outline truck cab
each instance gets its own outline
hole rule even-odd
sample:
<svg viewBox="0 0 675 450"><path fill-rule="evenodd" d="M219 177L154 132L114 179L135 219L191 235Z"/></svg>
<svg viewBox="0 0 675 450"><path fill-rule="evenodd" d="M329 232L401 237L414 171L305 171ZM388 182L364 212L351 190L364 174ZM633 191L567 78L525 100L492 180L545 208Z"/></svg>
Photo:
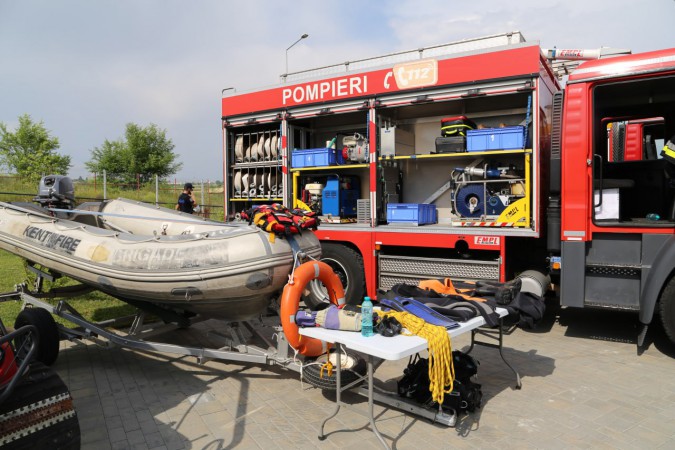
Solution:
<svg viewBox="0 0 675 450"><path fill-rule="evenodd" d="M554 165L560 164L560 187L552 184L553 204L558 194L562 211L561 243L560 298L563 306L622 309L636 311L643 326L642 338L658 306L666 331L675 341L675 307L673 270L675 263L675 165L662 158L659 150L675 131L675 49L588 62L580 66L569 78L554 126L560 130L560 146L553 146Z"/></svg>

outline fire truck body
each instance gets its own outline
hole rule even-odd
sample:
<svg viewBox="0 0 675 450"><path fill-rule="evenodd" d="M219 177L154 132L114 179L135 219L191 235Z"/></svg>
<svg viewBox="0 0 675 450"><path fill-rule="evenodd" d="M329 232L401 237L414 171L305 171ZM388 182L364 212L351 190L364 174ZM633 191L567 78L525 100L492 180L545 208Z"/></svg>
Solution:
<svg viewBox="0 0 675 450"><path fill-rule="evenodd" d="M559 286L562 305L620 308L639 311L642 324L650 324L656 303L674 292L673 168L653 150L675 131L674 71L673 50L587 62L571 74L564 92L541 48L514 32L284 75L281 86L244 93L224 92L222 100L226 218L233 219L237 212L254 204L274 202L311 207L324 219L317 233L323 244L324 259L335 268L347 286L347 296L354 301L400 282L416 283L425 278L508 280L528 268L551 274ZM671 337L675 337L675 299L668 298L662 311L670 315ZM315 285L308 299L321 297L320 286Z"/></svg>

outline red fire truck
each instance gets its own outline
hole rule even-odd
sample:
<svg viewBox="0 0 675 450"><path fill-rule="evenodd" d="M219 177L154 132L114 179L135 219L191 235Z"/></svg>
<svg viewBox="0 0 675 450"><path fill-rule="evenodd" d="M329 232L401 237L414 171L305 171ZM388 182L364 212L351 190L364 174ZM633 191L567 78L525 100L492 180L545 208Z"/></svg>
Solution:
<svg viewBox="0 0 675 450"><path fill-rule="evenodd" d="M669 336L675 342L675 167L660 156L660 150L675 132L675 49L608 57L571 66L552 61L552 56L583 60L585 51L548 51L512 32L282 75L279 86L246 92L223 91L222 116L226 219L235 220L238 212L257 204L275 202L311 208L324 219L317 233L323 245L323 258L340 274L352 303L401 282L416 284L420 279L449 278L505 281L528 269L548 288L548 276L558 287L562 306L634 310L642 325L639 344L657 312ZM321 286L313 286L306 298L310 304L321 298Z"/></svg>

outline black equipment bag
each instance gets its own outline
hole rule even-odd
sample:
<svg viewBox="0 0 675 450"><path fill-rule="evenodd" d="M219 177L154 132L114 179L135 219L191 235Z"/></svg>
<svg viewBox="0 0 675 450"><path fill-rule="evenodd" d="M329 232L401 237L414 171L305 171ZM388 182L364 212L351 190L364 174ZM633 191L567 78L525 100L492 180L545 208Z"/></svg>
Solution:
<svg viewBox="0 0 675 450"><path fill-rule="evenodd" d="M461 351L456 350L452 352L455 375L456 380L469 380L472 376L477 375L479 362L475 360L472 356Z"/></svg>
<svg viewBox="0 0 675 450"><path fill-rule="evenodd" d="M476 124L465 116L457 116L453 117L443 118L441 121L441 130L442 136L446 137L451 136L466 136L468 130L476 128Z"/></svg>
<svg viewBox="0 0 675 450"><path fill-rule="evenodd" d="M452 135L454 136L442 137L436 137L435 142L436 153L455 153L466 152L467 148L466 141L466 137L462 135Z"/></svg>
<svg viewBox="0 0 675 450"><path fill-rule="evenodd" d="M430 380L428 374L428 359L420 357L418 353L413 357L411 357L408 365L404 370L404 375L397 383L397 388L399 396L412 399L421 404L431 404Z"/></svg>
<svg viewBox="0 0 675 450"><path fill-rule="evenodd" d="M460 351L453 351L453 361L456 377L453 384L453 392L445 394L442 407L452 409L456 412L472 412L481 407L482 399L482 392L480 384L472 382L470 377L477 374L478 363L473 357ZM399 396L411 399L427 407L438 406L433 400L429 389L430 383L428 372L428 359L422 358L418 354L411 358L409 364L404 370L404 376L396 383Z"/></svg>
<svg viewBox="0 0 675 450"><path fill-rule="evenodd" d="M443 408L453 409L456 413L473 412L481 407L482 401L482 394L481 385L470 380L461 381L456 379L453 386L453 391L449 394L445 394L443 405Z"/></svg>

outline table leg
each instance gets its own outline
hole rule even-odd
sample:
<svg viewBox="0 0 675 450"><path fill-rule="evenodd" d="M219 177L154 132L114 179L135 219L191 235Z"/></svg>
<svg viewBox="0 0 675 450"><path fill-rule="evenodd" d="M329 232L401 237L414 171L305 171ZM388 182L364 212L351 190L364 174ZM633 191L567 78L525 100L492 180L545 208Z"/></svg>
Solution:
<svg viewBox="0 0 675 450"><path fill-rule="evenodd" d="M322 424L320 429L320 433L318 437L319 440L325 440L326 437L324 433L324 429L325 425L329 420L337 415L340 409L341 405L341 393L342 389L341 382L341 359L342 345L337 343L337 352L336 383L336 407L333 413L324 420Z"/></svg>
<svg viewBox="0 0 675 450"><path fill-rule="evenodd" d="M374 358L372 355L368 355L367 363L368 379L368 398L369 418L372 429L375 434L384 447L385 449L389 450L390 448L383 438L376 426L374 416L374 398L373 394L374 388L373 389L374 379Z"/></svg>
<svg viewBox="0 0 675 450"><path fill-rule="evenodd" d="M516 376L516 389L521 389L522 385L520 376L516 369L507 361L503 352L504 329L503 324L503 319L500 317L498 327L499 331L497 337L494 329L474 329L471 333L471 341L469 349L465 353L470 354L476 344L488 347L497 348L499 351L500 356L504 362ZM499 344L494 344L475 340L477 334L496 340Z"/></svg>
<svg viewBox="0 0 675 450"><path fill-rule="evenodd" d="M503 353L503 323L500 317L499 324L499 347L498 345L500 355L505 364L512 370L516 377L517 384L516 385L516 389L521 389L522 385L519 373L516 370L506 359Z"/></svg>

